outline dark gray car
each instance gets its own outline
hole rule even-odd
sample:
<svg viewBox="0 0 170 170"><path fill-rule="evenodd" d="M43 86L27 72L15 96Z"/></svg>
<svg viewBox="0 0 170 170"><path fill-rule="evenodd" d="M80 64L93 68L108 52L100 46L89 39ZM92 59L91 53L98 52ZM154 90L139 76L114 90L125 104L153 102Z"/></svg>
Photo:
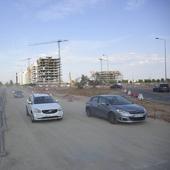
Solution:
<svg viewBox="0 0 170 170"><path fill-rule="evenodd" d="M87 116L95 116L110 120L110 123L125 122L138 122L143 121L145 120L147 116L147 112L145 108L139 105L135 104L123 97L118 95L97 95L99 96L94 96L90 98L90 99L86 104L86 110Z"/></svg>

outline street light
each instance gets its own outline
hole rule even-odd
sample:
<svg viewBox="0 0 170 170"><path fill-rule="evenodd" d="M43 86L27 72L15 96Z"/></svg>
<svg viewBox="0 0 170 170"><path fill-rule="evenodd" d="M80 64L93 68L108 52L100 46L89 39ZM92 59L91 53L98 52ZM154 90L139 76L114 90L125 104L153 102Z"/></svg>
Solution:
<svg viewBox="0 0 170 170"><path fill-rule="evenodd" d="M165 68L165 81L167 81L167 74L166 61L166 39L161 38L157 37L154 39L161 40L164 42L164 54Z"/></svg>

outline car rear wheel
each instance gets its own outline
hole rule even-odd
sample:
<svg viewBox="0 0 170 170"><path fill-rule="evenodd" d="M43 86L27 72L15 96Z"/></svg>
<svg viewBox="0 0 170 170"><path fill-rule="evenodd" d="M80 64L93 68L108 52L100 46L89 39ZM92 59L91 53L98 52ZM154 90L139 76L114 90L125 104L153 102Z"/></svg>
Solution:
<svg viewBox="0 0 170 170"><path fill-rule="evenodd" d="M115 114L111 112L108 114L108 119L111 124L117 124L118 122Z"/></svg>
<svg viewBox="0 0 170 170"><path fill-rule="evenodd" d="M90 117L92 116L92 113L89 107L88 109L87 107L86 112L87 116Z"/></svg>

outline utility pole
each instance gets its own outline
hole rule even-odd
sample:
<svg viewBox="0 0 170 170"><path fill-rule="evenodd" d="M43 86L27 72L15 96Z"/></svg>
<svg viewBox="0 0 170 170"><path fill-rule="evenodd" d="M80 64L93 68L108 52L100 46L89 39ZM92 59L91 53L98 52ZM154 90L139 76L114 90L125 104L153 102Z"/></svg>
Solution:
<svg viewBox="0 0 170 170"><path fill-rule="evenodd" d="M165 70L165 81L167 81L167 73L166 60L166 39L161 38L157 37L154 39L161 40L164 42L164 62L165 68L164 66Z"/></svg>

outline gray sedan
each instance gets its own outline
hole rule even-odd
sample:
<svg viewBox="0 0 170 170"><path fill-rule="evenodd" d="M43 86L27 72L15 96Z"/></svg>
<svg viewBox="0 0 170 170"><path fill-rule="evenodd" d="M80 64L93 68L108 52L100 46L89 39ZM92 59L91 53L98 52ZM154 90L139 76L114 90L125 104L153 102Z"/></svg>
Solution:
<svg viewBox="0 0 170 170"><path fill-rule="evenodd" d="M139 105L135 104L123 97L118 95L97 95L99 96L94 96L90 98L90 99L86 104L86 110L87 116L95 116L110 120L110 123L127 122L138 122L143 121L145 120L147 116L147 112L145 108Z"/></svg>

